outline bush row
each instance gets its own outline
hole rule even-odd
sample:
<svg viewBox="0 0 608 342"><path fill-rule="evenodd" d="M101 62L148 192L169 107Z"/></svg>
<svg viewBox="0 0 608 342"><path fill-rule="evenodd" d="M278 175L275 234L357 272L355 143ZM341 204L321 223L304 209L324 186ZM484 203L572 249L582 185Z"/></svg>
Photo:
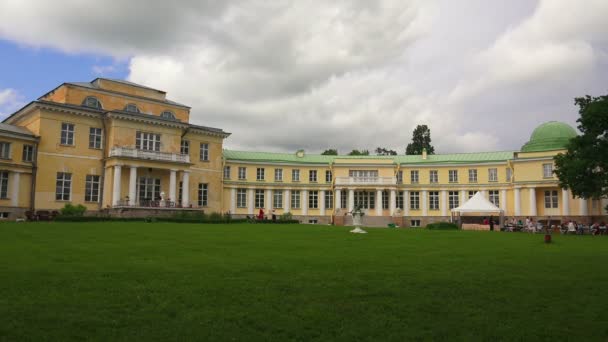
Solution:
<svg viewBox="0 0 608 342"><path fill-rule="evenodd" d="M437 223L432 223L427 225L426 227L427 229L436 230L458 230L459 228L457 224L446 222L435 222Z"/></svg>

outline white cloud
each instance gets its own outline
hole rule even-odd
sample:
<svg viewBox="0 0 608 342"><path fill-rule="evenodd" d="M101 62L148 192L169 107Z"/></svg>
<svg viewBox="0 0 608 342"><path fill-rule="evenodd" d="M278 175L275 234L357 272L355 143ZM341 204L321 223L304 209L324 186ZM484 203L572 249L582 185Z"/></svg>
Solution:
<svg viewBox="0 0 608 342"><path fill-rule="evenodd" d="M3 118L12 113L19 108L24 105L22 98L18 93L18 92L10 88L5 89L0 89L0 118Z"/></svg>

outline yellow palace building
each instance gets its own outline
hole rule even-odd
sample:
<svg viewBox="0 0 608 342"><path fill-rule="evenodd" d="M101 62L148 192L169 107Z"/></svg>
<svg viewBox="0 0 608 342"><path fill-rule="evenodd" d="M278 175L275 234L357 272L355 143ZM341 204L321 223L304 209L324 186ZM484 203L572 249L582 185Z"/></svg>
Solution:
<svg viewBox="0 0 608 342"><path fill-rule="evenodd" d="M122 80L98 78L90 82L64 83L11 115L0 124L0 216L9 219L23 217L27 211L58 210L68 203L86 205L89 214L104 213L116 216L170 215L183 211L228 212L237 217L256 216L260 209L280 215L288 212L303 222L349 224L349 217L345 214L361 203L366 214L363 222L369 225L396 223L402 226L416 226L449 219L451 209L457 207L478 191L511 217L570 218L585 222L607 215L603 210L607 201L578 199L559 187L553 172L553 156L563 151L568 140L577 134L573 128L564 123L548 122L535 129L527 143L518 151L426 155L372 156L333 156L313 155L300 151L293 153L272 153L223 150L223 141L231 134L219 129L189 123L190 107L167 99L165 92Z"/></svg>

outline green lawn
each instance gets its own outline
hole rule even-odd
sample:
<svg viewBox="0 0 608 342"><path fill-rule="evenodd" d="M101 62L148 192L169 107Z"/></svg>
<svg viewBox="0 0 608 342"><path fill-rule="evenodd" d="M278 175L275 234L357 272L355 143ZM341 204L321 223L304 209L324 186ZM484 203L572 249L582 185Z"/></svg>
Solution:
<svg viewBox="0 0 608 342"><path fill-rule="evenodd" d="M554 244L543 244L543 236L518 233L369 229L367 235L348 234L349 228L339 227L292 225L208 225L153 223L8 223L0 225L0 340L187 340L319 340L368 341L417 339L476 340L514 339L537 340L608 340L608 237L554 236Z"/></svg>

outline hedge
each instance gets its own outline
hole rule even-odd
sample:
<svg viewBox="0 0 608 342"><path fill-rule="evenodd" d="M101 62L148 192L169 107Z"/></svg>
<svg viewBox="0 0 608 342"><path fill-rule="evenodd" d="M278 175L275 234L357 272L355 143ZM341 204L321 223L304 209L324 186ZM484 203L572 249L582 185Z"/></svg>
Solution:
<svg viewBox="0 0 608 342"><path fill-rule="evenodd" d="M435 222L437 223L432 223L427 225L426 227L427 229L436 230L457 230L459 229L458 225L453 223L447 222Z"/></svg>

